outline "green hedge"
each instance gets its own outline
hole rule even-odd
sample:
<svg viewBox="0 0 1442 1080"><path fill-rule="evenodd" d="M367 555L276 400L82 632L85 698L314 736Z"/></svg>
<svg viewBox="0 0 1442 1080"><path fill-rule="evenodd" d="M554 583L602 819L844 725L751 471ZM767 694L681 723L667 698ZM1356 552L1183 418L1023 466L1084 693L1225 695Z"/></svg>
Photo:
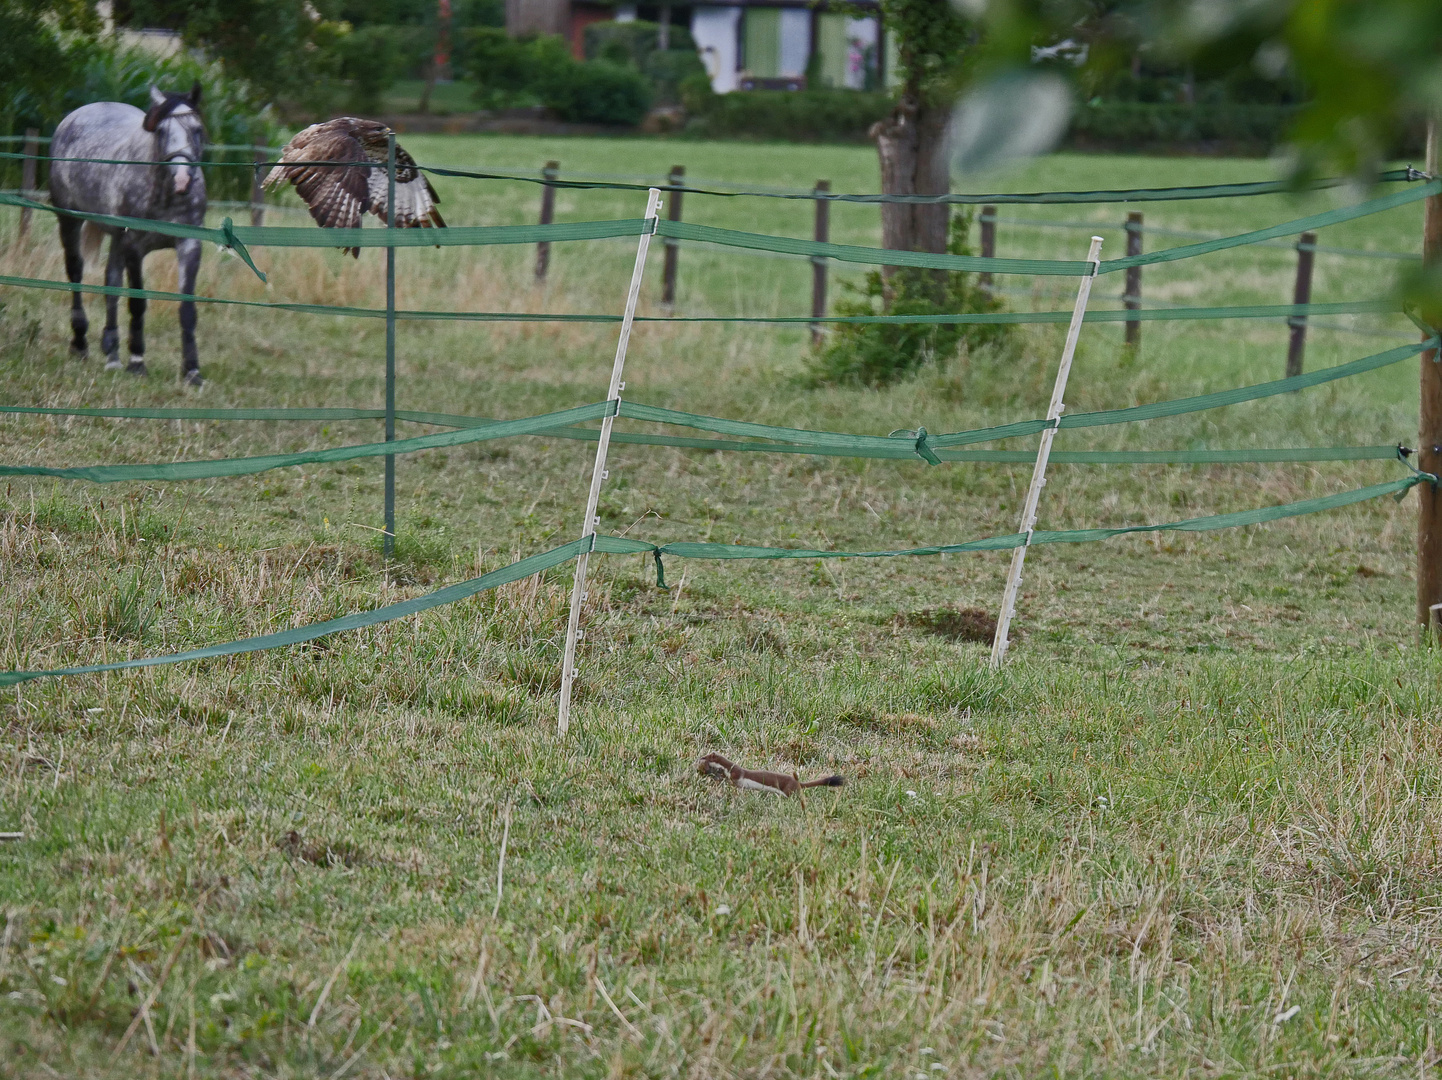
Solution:
<svg viewBox="0 0 1442 1080"><path fill-rule="evenodd" d="M690 117L684 133L696 137L798 142L867 142L869 127L888 113L892 105L886 94L844 90L767 91L738 91L722 95L713 94L705 77L687 79L682 87L682 97Z"/></svg>
<svg viewBox="0 0 1442 1080"><path fill-rule="evenodd" d="M482 27L466 32L470 72L476 83L478 104L491 109L538 103L554 110L563 121L630 126L639 124L650 108L653 92L650 81L636 69L601 59L576 62L566 41L556 35L539 35L511 38L502 30Z"/></svg>
<svg viewBox="0 0 1442 1080"><path fill-rule="evenodd" d="M1102 102L1082 105L1072 119L1068 141L1075 146L1126 149L1145 147L1220 144L1230 147L1269 149L1282 140L1298 106L1286 105L1224 103L1187 105L1176 103Z"/></svg>
<svg viewBox="0 0 1442 1080"><path fill-rule="evenodd" d="M766 91L738 91L722 95L713 94L705 77L691 77L682 84L682 98L690 117L685 134L700 138L752 139L773 141L866 143L870 126L887 114L892 104L887 94L844 90ZM1281 142L1298 106L1284 105L1220 103L1189 105L1169 103L1104 102L1083 105L1073 118L1068 139L1071 146L1116 149L1211 147L1266 150Z"/></svg>

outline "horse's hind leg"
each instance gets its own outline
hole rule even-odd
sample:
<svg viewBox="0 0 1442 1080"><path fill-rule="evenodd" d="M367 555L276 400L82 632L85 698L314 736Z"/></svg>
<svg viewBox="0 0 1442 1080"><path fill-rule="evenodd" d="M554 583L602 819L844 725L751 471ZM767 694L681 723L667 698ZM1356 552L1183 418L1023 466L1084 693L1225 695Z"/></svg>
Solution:
<svg viewBox="0 0 1442 1080"><path fill-rule="evenodd" d="M196 304L187 299L179 304L179 319L181 331L182 359L182 379L191 386L198 387L203 383L199 368L195 331L197 323ZM179 292L194 295L202 249L200 241L195 239L184 239L177 242L176 247L179 276Z"/></svg>
<svg viewBox="0 0 1442 1080"><path fill-rule="evenodd" d="M119 357L118 296L110 294L105 297L106 321L102 336L101 347L106 356L105 370L120 370L121 364ZM111 239L106 269L105 284L110 287L122 286L126 253L122 238L117 235Z"/></svg>
<svg viewBox="0 0 1442 1080"><path fill-rule="evenodd" d="M82 220L59 214L58 224L65 261L67 280L73 284L78 284L83 280L84 258L81 243ZM71 323L73 335L70 348L73 355L84 359L88 354L87 336L88 320L85 313L82 293L77 290L72 293Z"/></svg>
<svg viewBox="0 0 1442 1080"><path fill-rule="evenodd" d="M129 317L129 362L126 370L133 374L146 374L147 370L144 361L145 344L144 339L144 324L147 301L142 297L131 297L128 301ZM144 255L138 251L132 250L127 252L125 262L128 286L135 291L143 289L142 263Z"/></svg>

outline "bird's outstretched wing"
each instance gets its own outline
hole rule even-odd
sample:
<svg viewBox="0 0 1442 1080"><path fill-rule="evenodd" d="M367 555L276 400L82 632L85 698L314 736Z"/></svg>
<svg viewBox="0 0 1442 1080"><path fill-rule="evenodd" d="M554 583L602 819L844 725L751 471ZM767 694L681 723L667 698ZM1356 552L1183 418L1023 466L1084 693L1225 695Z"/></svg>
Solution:
<svg viewBox="0 0 1442 1080"><path fill-rule="evenodd" d="M310 127L297 134L283 149L280 162L264 181L268 188L291 181L315 220L323 228L357 228L367 210L384 221L386 217L387 171L372 165L385 164L388 129L378 122L342 116ZM401 227L445 226L436 206L438 197L407 152L397 146L396 226ZM348 253L358 257L358 248L347 248ZM353 167L342 163L357 162Z"/></svg>
<svg viewBox="0 0 1442 1080"><path fill-rule="evenodd" d="M396 195L395 222L397 227L411 228L446 227L437 207L439 198L427 179L420 171L410 154L397 144L396 151ZM386 170L372 169L369 177L370 207L373 214L383 222L387 220L387 198L388 182ZM385 160L384 149L382 144L381 162Z"/></svg>

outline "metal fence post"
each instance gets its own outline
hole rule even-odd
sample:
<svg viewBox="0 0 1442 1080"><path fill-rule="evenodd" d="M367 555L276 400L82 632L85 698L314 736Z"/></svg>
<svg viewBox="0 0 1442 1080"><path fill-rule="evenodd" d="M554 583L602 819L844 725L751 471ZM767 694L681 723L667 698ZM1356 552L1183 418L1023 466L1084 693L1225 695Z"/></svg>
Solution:
<svg viewBox="0 0 1442 1080"><path fill-rule="evenodd" d="M625 362L651 238L659 223L661 193L659 188L649 188L646 208L646 227L639 239L637 252L626 300L607 397L616 410L602 418L580 539L589 542L577 556L563 656L558 712L558 735L565 736L569 729L573 682L578 672L576 665L576 646L581 637L580 620L582 604L587 597L585 586L591 552L600 520L596 515L602 483L610 476L606 467L614 419L619 414Z"/></svg>
<svg viewBox="0 0 1442 1080"><path fill-rule="evenodd" d="M395 346L396 334L395 266L396 248L391 244L386 250L386 360L385 383L385 442L395 441L396 383ZM395 528L395 454L387 454L385 458L383 556L388 560L394 556ZM396 165L396 136L391 132L388 137L387 180L387 230L395 230Z"/></svg>
<svg viewBox="0 0 1442 1080"><path fill-rule="evenodd" d="M1310 303L1311 285L1317 234L1308 232L1302 234L1297 245L1298 258L1293 303L1298 306ZM1307 318L1303 315L1292 315L1288 321L1291 329L1286 368L1286 376L1290 377L1302 374L1306 336Z"/></svg>
<svg viewBox="0 0 1442 1080"><path fill-rule="evenodd" d="M827 310L828 262L825 258L815 257L811 260L813 269L812 316L817 319L824 318ZM821 243L829 242L829 199L817 198L815 204L814 240ZM811 337L813 345L819 344L824 338L824 328L818 323L812 323ZM831 189L830 180L817 180L814 191L819 194L829 193Z"/></svg>
<svg viewBox="0 0 1442 1080"><path fill-rule="evenodd" d="M38 149L38 128L27 128L25 133L24 156L22 166L21 193L23 197L33 199L37 198L36 185L36 176ZM22 239L27 236L31 225L32 210L27 207L21 210L19 229L19 235Z"/></svg>
<svg viewBox="0 0 1442 1080"><path fill-rule="evenodd" d="M663 285L662 304L669 308L674 307L676 295L676 283L679 253L679 241L673 237L664 237ZM683 192L679 190L684 183L685 170L684 166L674 165L669 175L668 180L667 217L671 221L680 221L682 217L682 200Z"/></svg>
<svg viewBox="0 0 1442 1080"><path fill-rule="evenodd" d="M1014 549L998 618L989 665L994 670L1002 664L1009 645L1009 627L1015 611L1027 550L1032 541L1041 491L1046 482L1046 473L1052 446L1065 406L1063 400L1092 285L1099 271L1102 237L1092 236L1087 258L1091 271L1081 279L1047 414L1050 425L1042 431L1032 477L1025 500L1018 531L1023 541Z"/></svg>
<svg viewBox="0 0 1442 1080"><path fill-rule="evenodd" d="M263 140L255 140L254 145L254 163L250 202L250 217L252 227L262 227L264 222L264 197L262 167L268 158L268 149Z"/></svg>
<svg viewBox="0 0 1442 1080"><path fill-rule="evenodd" d="M1438 614L1436 606L1442 602L1442 494L1430 483L1418 484L1417 583L1417 617L1423 631L1423 640L1435 647L1442 645L1437 632L1426 632ZM1415 465L1425 472L1442 475L1442 350L1434 348L1423 352L1420 357L1418 452ZM1424 201L1422 246L1423 266L1429 269L1442 268L1442 195L1433 195ZM1428 124L1425 168L1432 176L1442 174L1442 113L1434 113ZM1424 341L1432 336L1424 331Z"/></svg>
<svg viewBox="0 0 1442 1080"><path fill-rule="evenodd" d="M1136 256L1142 254L1143 244L1143 213L1129 211L1126 224L1126 256ZM1124 299L1124 305L1127 311L1140 311L1142 290L1142 266L1132 266L1127 269ZM1125 344L1132 349L1139 349L1141 324L1139 319L1128 319L1125 328Z"/></svg>
<svg viewBox="0 0 1442 1080"><path fill-rule="evenodd" d="M542 185L541 207L539 225L548 225L552 223L555 203L555 189L549 182ZM535 274L535 280L540 283L545 281L548 273L550 250L550 242L544 240L537 243ZM544 180L554 180L558 174L559 162L549 160L544 167L541 174Z"/></svg>

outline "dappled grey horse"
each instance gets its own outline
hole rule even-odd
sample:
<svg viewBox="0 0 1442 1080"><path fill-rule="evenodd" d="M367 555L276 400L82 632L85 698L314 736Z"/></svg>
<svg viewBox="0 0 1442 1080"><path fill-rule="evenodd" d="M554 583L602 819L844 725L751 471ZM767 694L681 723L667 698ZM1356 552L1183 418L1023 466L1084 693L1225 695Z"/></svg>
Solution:
<svg viewBox="0 0 1442 1080"><path fill-rule="evenodd" d="M56 128L51 144L52 159L81 158L144 162L132 164L53 160L50 175L51 203L58 209L203 225L207 201L205 183L198 164L206 137L198 108L202 90L197 82L188 94L165 93L152 86L148 112L120 102L91 103L68 114ZM99 224L61 214L57 216L69 281L81 282L86 255L97 256L103 233L111 237L105 279L107 286L121 286L124 273L131 289L143 289L142 264L148 252L174 246L179 268L179 292L193 294L201 255L201 241ZM191 385L201 385L195 336L196 312L193 300L180 303L182 378ZM144 375L144 299L130 297L129 373ZM106 323L101 342L109 370L119 370L118 296L106 296ZM72 354L87 356L87 320L80 291L72 300Z"/></svg>

